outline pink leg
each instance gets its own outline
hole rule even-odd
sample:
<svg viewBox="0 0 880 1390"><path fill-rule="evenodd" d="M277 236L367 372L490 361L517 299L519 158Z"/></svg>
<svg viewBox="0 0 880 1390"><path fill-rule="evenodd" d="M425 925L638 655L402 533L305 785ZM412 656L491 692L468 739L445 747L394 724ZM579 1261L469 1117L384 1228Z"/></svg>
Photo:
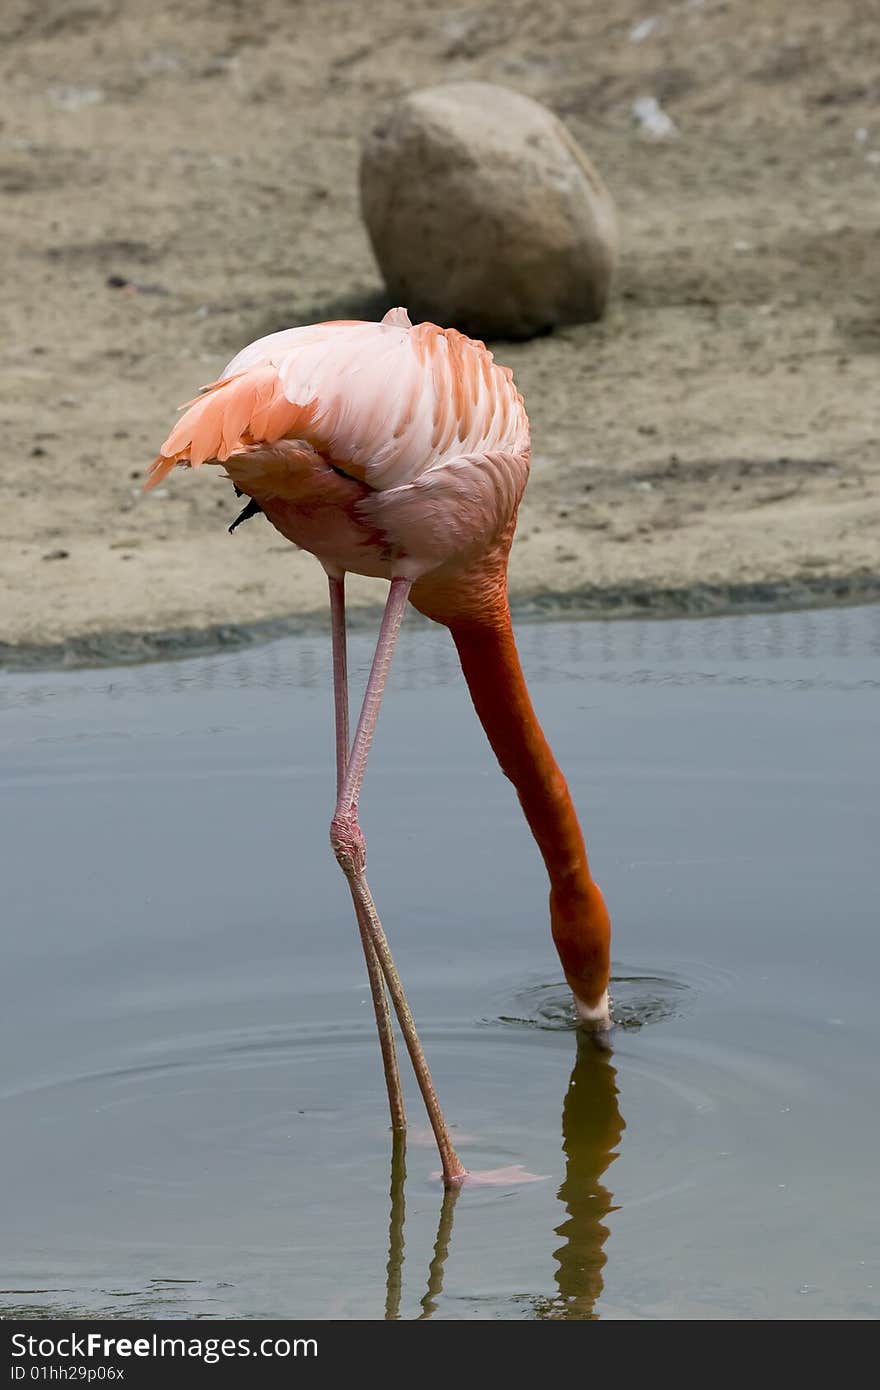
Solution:
<svg viewBox="0 0 880 1390"><path fill-rule="evenodd" d="M349 883L359 922L365 926L386 982L439 1148L444 1180L447 1186L459 1185L467 1174L452 1146L432 1080L415 1027L414 1021L365 877L365 842L358 822L357 805L391 660L412 583L404 579L393 579L391 586L351 753L340 790L330 832L331 844Z"/></svg>
<svg viewBox="0 0 880 1390"><path fill-rule="evenodd" d="M347 642L345 608L345 579L328 575L331 621L333 676L334 686L336 756L336 794L338 799L350 755L349 709L347 665Z"/></svg>
<svg viewBox="0 0 880 1390"><path fill-rule="evenodd" d="M355 812L364 776L367 758L372 743L382 698L412 582L404 579L393 579L391 583L372 665L355 734L354 742L338 797L337 816L350 812Z"/></svg>
<svg viewBox="0 0 880 1390"><path fill-rule="evenodd" d="M353 891L353 898L367 969L379 1037L393 1130L406 1131L406 1117L390 1014L384 979L366 922ZM349 704L348 700L344 578L329 576L331 618L336 741L337 799L340 793L349 759Z"/></svg>

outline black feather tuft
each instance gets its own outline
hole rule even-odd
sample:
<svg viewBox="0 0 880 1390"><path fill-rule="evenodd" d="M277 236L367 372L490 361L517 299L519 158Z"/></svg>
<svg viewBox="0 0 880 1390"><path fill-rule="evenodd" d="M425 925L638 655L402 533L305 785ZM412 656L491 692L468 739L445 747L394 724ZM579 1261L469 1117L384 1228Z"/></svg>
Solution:
<svg viewBox="0 0 880 1390"><path fill-rule="evenodd" d="M229 534L232 534L239 525L257 514L262 514L262 508L252 497L233 522L228 528ZM236 487L236 491L240 497L241 493Z"/></svg>

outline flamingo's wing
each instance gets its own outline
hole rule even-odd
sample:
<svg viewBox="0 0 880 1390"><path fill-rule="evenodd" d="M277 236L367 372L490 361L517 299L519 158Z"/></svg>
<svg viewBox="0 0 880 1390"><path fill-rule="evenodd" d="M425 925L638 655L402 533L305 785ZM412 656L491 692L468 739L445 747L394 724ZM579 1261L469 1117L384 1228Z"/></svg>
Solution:
<svg viewBox="0 0 880 1390"><path fill-rule="evenodd" d="M522 401L513 384L510 370L497 366L484 344L428 323L415 327L387 318L382 324L356 324L332 337L292 346L277 366L287 396L292 402L317 402L314 425L326 453L374 489L382 491L405 484L449 460L498 448L513 452L528 448L528 425Z"/></svg>
<svg viewBox="0 0 880 1390"><path fill-rule="evenodd" d="M392 310L381 323L339 321L287 330L254 342L230 362L221 378L189 405L152 465L147 486L154 486L178 460L196 467L209 458L224 461L240 449L294 439L380 492L410 483L427 471L458 458L479 455L496 448L514 454L528 449L528 423L509 370L497 366L483 344L427 323L412 329L404 310Z"/></svg>

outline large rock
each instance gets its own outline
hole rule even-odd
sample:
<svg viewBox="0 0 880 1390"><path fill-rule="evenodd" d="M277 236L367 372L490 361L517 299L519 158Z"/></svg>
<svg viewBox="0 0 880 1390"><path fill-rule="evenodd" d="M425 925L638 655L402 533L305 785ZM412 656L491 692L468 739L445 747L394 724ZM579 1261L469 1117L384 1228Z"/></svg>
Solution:
<svg viewBox="0 0 880 1390"><path fill-rule="evenodd" d="M558 118L534 100L494 84L468 82L441 85L410 93L396 103L365 140L361 164L361 203L375 254L393 300L406 304L413 313L484 336L528 337L561 323L597 319L605 309L618 246L613 202L591 162Z"/></svg>

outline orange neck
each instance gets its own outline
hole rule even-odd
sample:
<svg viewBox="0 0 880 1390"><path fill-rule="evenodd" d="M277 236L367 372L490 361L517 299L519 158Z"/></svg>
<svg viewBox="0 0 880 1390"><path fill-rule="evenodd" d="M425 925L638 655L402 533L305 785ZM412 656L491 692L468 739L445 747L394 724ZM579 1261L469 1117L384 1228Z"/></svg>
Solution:
<svg viewBox="0 0 880 1390"><path fill-rule="evenodd" d="M543 857L551 883L550 906L552 933L567 980L578 999L592 1009L607 989L609 974L610 922L602 895L590 874L583 836L565 778L556 762L533 709L517 653L508 606L505 599L486 618L449 623L475 709L501 767L515 787L526 818Z"/></svg>

